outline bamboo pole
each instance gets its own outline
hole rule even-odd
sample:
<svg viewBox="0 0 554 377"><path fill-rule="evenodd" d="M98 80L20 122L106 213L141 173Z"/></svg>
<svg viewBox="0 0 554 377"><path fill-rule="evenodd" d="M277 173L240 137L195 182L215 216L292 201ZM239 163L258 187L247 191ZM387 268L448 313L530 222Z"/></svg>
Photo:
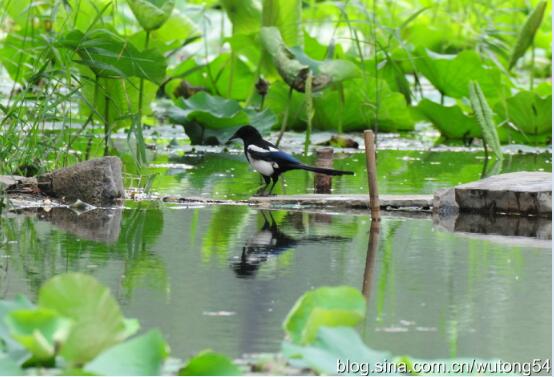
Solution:
<svg viewBox="0 0 554 377"><path fill-rule="evenodd" d="M376 158L375 139L374 133L370 130L366 130L364 133L365 148L367 167L368 178L369 194L371 212L372 220L380 221L380 208L378 191L377 180Z"/></svg>

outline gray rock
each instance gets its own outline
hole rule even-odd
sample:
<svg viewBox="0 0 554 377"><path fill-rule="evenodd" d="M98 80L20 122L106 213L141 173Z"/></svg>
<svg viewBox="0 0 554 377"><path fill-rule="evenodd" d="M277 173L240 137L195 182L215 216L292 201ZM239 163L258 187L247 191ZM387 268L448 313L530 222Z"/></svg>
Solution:
<svg viewBox="0 0 554 377"><path fill-rule="evenodd" d="M552 184L551 173L533 172L516 172L492 176L482 180L461 185L455 187L455 200L459 207L461 212L488 213L501 213L525 215L532 215L551 216L552 210Z"/></svg>
<svg viewBox="0 0 554 377"><path fill-rule="evenodd" d="M122 178L122 163L120 159L116 157L104 157L83 162L72 166L57 170L51 173L38 177L39 188L47 194L61 199L67 203L72 203L78 200L97 206L101 206L112 205L124 198L124 190Z"/></svg>
<svg viewBox="0 0 554 377"><path fill-rule="evenodd" d="M446 189L441 189L436 191L433 196L433 212L441 215L442 216L447 216L456 215L459 211L459 207L455 197L455 192L453 188Z"/></svg>

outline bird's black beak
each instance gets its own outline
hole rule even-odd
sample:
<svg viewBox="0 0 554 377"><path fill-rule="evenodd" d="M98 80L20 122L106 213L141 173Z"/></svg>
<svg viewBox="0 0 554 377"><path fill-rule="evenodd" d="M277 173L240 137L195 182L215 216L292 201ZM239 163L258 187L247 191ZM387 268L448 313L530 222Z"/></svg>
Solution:
<svg viewBox="0 0 554 377"><path fill-rule="evenodd" d="M229 145L233 140L238 138L238 136L236 134L236 133L232 135L225 143L225 145Z"/></svg>

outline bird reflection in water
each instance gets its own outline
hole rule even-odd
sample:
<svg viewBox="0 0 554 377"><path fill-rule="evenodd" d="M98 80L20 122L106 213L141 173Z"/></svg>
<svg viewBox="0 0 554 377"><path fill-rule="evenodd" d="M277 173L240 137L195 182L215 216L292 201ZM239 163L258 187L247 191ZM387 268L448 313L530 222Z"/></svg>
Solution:
<svg viewBox="0 0 554 377"><path fill-rule="evenodd" d="M263 225L259 231L246 241L239 259L231 261L231 267L239 278L245 278L254 277L256 272L264 262L268 261L270 258L275 257L288 250L296 248L299 244L304 244L324 242L341 242L349 241L351 238L336 236L307 236L296 238L290 236L279 230L278 226L270 211L260 211L264 220ZM298 224L297 219L291 218L291 223ZM322 216L314 216L313 218L316 222ZM288 213L287 218L291 215L296 215L296 213Z"/></svg>

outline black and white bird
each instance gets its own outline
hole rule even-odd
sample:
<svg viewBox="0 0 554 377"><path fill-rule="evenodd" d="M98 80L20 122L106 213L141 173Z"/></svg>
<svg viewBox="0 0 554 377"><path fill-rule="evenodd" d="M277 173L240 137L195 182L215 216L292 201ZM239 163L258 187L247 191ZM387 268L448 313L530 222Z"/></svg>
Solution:
<svg viewBox="0 0 554 377"><path fill-rule="evenodd" d="M244 146L244 153L249 163L255 170L261 174L265 182L265 186L258 192L263 194L272 181L273 183L267 195L273 190L281 174L287 171L297 169L304 170L326 175L338 176L339 175L353 175L353 172L317 167L306 165L301 162L288 153L280 150L273 144L263 139L257 129L250 125L246 125L238 129L228 141L229 142L234 139L242 139Z"/></svg>

